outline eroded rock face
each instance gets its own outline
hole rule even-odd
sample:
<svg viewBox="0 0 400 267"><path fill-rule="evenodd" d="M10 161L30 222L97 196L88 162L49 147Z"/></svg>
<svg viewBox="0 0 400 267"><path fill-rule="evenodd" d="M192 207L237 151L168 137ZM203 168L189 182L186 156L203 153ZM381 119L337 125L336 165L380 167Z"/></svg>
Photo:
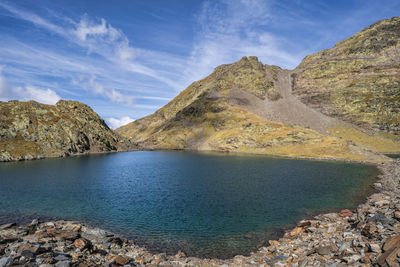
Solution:
<svg viewBox="0 0 400 267"><path fill-rule="evenodd" d="M375 129L399 136L400 132L400 16L380 21L349 38L337 43L334 47L306 57L296 69L293 75L293 92L301 97L302 101L308 105L315 107L324 113L353 123L367 129Z"/></svg>
<svg viewBox="0 0 400 267"><path fill-rule="evenodd" d="M61 100L55 105L45 105L34 101L24 102L16 101L0 102L0 161L5 161L65 156L75 154L93 152L107 152L127 149L133 146L130 142L113 132L97 114L88 106L78 102Z"/></svg>

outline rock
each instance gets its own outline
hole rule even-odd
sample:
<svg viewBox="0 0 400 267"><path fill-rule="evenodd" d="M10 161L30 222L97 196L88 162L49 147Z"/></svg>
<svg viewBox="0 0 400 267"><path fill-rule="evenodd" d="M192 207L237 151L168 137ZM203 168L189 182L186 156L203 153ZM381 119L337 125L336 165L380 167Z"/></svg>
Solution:
<svg viewBox="0 0 400 267"><path fill-rule="evenodd" d="M384 224L388 223L388 221L389 221L387 217L381 213L378 213L378 214L368 219L368 222L380 222Z"/></svg>
<svg viewBox="0 0 400 267"><path fill-rule="evenodd" d="M384 244L383 249L384 252L388 251L393 248L399 248L400 246L400 235L396 236L389 237L387 238Z"/></svg>
<svg viewBox="0 0 400 267"><path fill-rule="evenodd" d="M400 253L400 248L396 247L394 247L389 250L385 252L378 258L377 263L378 265L383 267L386 266L393 267L397 267L399 266L399 262L396 261L397 258Z"/></svg>
<svg viewBox="0 0 400 267"><path fill-rule="evenodd" d="M68 257L62 254L59 255L54 258L56 261L67 261L70 259Z"/></svg>
<svg viewBox="0 0 400 267"><path fill-rule="evenodd" d="M0 226L0 230L5 230L13 227L17 225L14 223L7 223L9 224L5 224Z"/></svg>
<svg viewBox="0 0 400 267"><path fill-rule="evenodd" d="M68 240L73 241L81 236L76 232L68 231L60 231L60 232L55 234L55 238L59 240Z"/></svg>
<svg viewBox="0 0 400 267"><path fill-rule="evenodd" d="M364 236L368 237L372 237L375 233L377 230L377 226L376 228L375 224L370 223L368 224L363 228L361 232Z"/></svg>
<svg viewBox="0 0 400 267"><path fill-rule="evenodd" d="M121 238L117 237L111 237L113 238L109 238L107 242L109 242L114 245L116 245L120 247L123 245L123 240Z"/></svg>
<svg viewBox="0 0 400 267"><path fill-rule="evenodd" d="M279 261L283 260L282 261L289 259L288 258L288 257L283 255L279 255L270 259L269 258L265 258L265 261L268 263L273 263Z"/></svg>
<svg viewBox="0 0 400 267"><path fill-rule="evenodd" d="M31 259L35 257L35 254L28 250L23 250L21 253L21 255L28 259Z"/></svg>
<svg viewBox="0 0 400 267"><path fill-rule="evenodd" d="M360 260L360 262L367 264L370 264L371 262L371 253L366 253L365 256L363 256Z"/></svg>
<svg viewBox="0 0 400 267"><path fill-rule="evenodd" d="M304 232L304 229L301 227L298 227L294 228L294 229L290 231L289 235L291 236L289 237L295 237L299 235Z"/></svg>
<svg viewBox="0 0 400 267"><path fill-rule="evenodd" d="M390 204L390 201L388 200L378 200L380 201L376 201L374 204L375 206L380 207L386 206Z"/></svg>
<svg viewBox="0 0 400 267"><path fill-rule="evenodd" d="M181 252L183 251L177 251L179 252L175 255L175 259L176 257L177 259L186 257L185 253Z"/></svg>
<svg viewBox="0 0 400 267"><path fill-rule="evenodd" d="M55 267L69 267L71 266L71 262L67 260L63 261L60 261L55 264Z"/></svg>
<svg viewBox="0 0 400 267"><path fill-rule="evenodd" d="M278 246L280 243L276 240L270 240L268 241L271 246Z"/></svg>
<svg viewBox="0 0 400 267"><path fill-rule="evenodd" d="M316 251L319 255L327 255L331 252L331 248L328 246L321 246L317 248Z"/></svg>
<svg viewBox="0 0 400 267"><path fill-rule="evenodd" d="M4 257L0 258L0 267L11 266L13 261L12 262L12 258L10 257Z"/></svg>
<svg viewBox="0 0 400 267"><path fill-rule="evenodd" d="M47 228L46 231L46 233L50 235L50 236L54 236L56 233L56 228L54 227L50 227L52 228Z"/></svg>
<svg viewBox="0 0 400 267"><path fill-rule="evenodd" d="M93 247L92 246L91 242L88 240L84 238L79 238L74 241L74 245L75 247L80 249L83 250L89 248Z"/></svg>
<svg viewBox="0 0 400 267"><path fill-rule="evenodd" d="M353 216L353 212L347 209L343 209L345 210L341 210L339 214L340 217L351 217Z"/></svg>
<svg viewBox="0 0 400 267"><path fill-rule="evenodd" d="M380 253L381 251L381 246L379 244L375 243L371 243L368 245L369 251L377 253Z"/></svg>
<svg viewBox="0 0 400 267"><path fill-rule="evenodd" d="M352 264L353 264L359 261L360 261L361 257L362 259L361 255L355 254L353 255L342 258L347 262L345 263Z"/></svg>
<svg viewBox="0 0 400 267"><path fill-rule="evenodd" d="M38 245L35 246L27 243L28 244L24 244L20 246L19 245L18 252L22 253L24 251L28 251L35 255L43 253L47 251L45 248L41 247Z"/></svg>
<svg viewBox="0 0 400 267"><path fill-rule="evenodd" d="M299 227L301 227L305 229L311 226L312 223L309 221L301 221L296 225Z"/></svg>
<svg viewBox="0 0 400 267"><path fill-rule="evenodd" d="M131 259L130 258L125 256L120 256L120 255L114 258L114 262L119 265L125 265L129 263Z"/></svg>
<svg viewBox="0 0 400 267"><path fill-rule="evenodd" d="M53 264L57 261L55 259L50 257L51 258L45 258L44 261L45 264ZM68 260L68 258L65 259Z"/></svg>

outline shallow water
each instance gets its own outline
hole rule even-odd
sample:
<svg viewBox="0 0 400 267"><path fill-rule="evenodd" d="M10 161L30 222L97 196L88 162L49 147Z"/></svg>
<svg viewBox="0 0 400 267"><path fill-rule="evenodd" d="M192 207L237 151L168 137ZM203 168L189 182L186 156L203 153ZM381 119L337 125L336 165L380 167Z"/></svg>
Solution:
<svg viewBox="0 0 400 267"><path fill-rule="evenodd" d="M81 221L122 234L155 251L175 252L180 249L190 256L227 258L239 254L247 254L263 244L277 233L276 228L289 225L301 219L324 211L355 207L366 195L371 193L371 186L378 171L374 167L357 164L284 159L261 156L256 156L175 152L133 152L22 162L0 163L0 219L12 221L21 216L57 217Z"/></svg>

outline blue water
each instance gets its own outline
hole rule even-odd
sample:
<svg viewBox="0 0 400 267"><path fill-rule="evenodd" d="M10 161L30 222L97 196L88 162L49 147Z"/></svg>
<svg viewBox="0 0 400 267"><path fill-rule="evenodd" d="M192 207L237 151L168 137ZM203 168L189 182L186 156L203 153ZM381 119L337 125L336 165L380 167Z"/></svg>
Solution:
<svg viewBox="0 0 400 267"><path fill-rule="evenodd" d="M187 152L153 152L133 152L9 163L0 163L0 219L12 221L20 216L43 217L54 217L78 220L125 235L153 251L164 251L171 253L181 250L191 256L227 258L239 254L248 254L276 235L278 228L287 226L301 219L320 212L355 207L371 190L371 185L377 172L374 167L357 164L282 159L259 156L191 153Z"/></svg>

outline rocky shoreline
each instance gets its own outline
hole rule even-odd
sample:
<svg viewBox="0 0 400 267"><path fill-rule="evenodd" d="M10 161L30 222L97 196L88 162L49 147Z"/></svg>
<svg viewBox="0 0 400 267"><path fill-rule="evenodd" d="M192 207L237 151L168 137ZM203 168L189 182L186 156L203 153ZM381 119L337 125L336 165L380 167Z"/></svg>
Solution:
<svg viewBox="0 0 400 267"><path fill-rule="evenodd" d="M100 229L87 226L78 222L61 220L46 222L40 222L34 219L31 224L17 225L12 223L0 226L0 266L54 266L58 267L67 266L248 266L400 266L400 159L397 159L378 165L382 173L374 185L378 192L372 195L354 211L343 210L339 213L330 213L317 216L313 219L299 222L296 227L285 233L283 237L278 240L269 240L269 247L263 247L249 256L236 256L227 260L187 257L181 252L171 256L164 253L154 254L126 239Z"/></svg>

